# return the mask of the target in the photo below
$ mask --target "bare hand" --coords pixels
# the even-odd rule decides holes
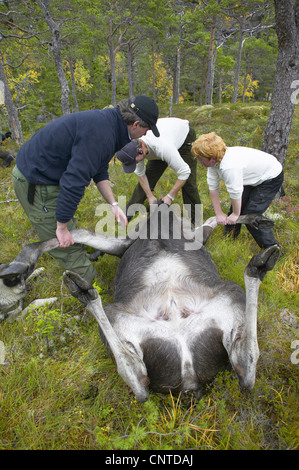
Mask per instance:
[[[155,204],[157,204],[158,201],[156,197],[152,196],[153,197],[148,197],[148,200],[150,205]]]
[[[216,215],[216,220],[218,225],[226,225],[227,221],[227,216],[223,212]]]
[[[126,216],[122,210],[118,205],[116,205],[111,207],[112,211],[114,214],[115,218],[118,223],[122,223],[122,225],[126,226],[128,225],[128,221]]]
[[[238,220],[239,216],[240,215],[237,215],[233,213],[229,215],[226,220],[226,224],[229,225],[235,225],[237,220]]]
[[[163,196],[165,197],[161,198],[161,202],[162,201],[169,206],[171,205],[172,201],[168,196]]]
[[[59,242],[59,247],[62,248],[66,248],[74,244],[74,242],[73,238],[66,225],[64,226],[58,226],[56,230],[56,236]]]

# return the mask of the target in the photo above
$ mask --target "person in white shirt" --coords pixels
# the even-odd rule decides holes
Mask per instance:
[[[221,137],[213,132],[202,135],[193,143],[192,152],[198,161],[207,168],[207,180],[212,203],[216,216],[217,223],[226,226],[226,232],[233,231],[234,239],[240,234],[241,225],[235,223],[241,214],[262,214],[267,209],[282,186],[283,180],[283,168],[279,161],[272,155],[256,149],[244,147],[227,147]],[[265,248],[278,243],[275,238],[272,230],[257,230],[247,225],[248,230],[261,248]],[[227,216],[222,210],[219,195],[219,184],[223,179],[231,201],[231,207]]]
[[[157,204],[157,199],[153,192],[158,181],[168,166],[177,173],[177,178],[174,184],[167,194],[161,197],[162,201],[170,206],[179,190],[182,190],[183,203],[187,205],[187,209],[191,209],[189,215],[192,223],[195,224],[195,205],[201,203],[197,185],[197,162],[191,154],[191,148],[192,144],[196,138],[196,133],[190,126],[188,120],[172,117],[159,119],[156,124],[160,134],[159,139],[150,131],[144,136],[136,141],[132,141],[116,154],[118,159],[123,163],[123,168],[125,172],[130,172],[135,171],[139,181],[127,205],[127,209],[134,204],[143,204],[147,197],[149,204]],[[145,159],[148,161],[145,166]]]

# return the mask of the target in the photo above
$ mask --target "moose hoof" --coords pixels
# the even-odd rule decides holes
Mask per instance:
[[[72,296],[77,298],[85,305],[94,300],[98,297],[97,291],[93,288],[91,284],[76,273],[69,271],[65,271],[63,274],[64,283]]]
[[[281,248],[277,245],[272,245],[256,255],[253,256],[245,270],[246,275],[253,277],[257,277],[262,281],[268,271],[272,270],[277,262],[281,255]]]

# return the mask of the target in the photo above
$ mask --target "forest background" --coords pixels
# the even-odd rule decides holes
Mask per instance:
[[[298,196],[299,112],[295,106],[299,87],[298,0],[249,1],[207,0],[110,0],[0,0],[0,86],[1,105],[0,122],[2,132],[11,131],[13,138],[2,147],[14,152],[38,129],[62,114],[114,105],[123,98],[137,94],[150,95],[158,101],[161,117],[172,116],[188,119],[198,134],[215,130],[223,136],[228,145],[243,145],[267,149],[284,163],[286,196],[273,202],[266,215],[275,219],[275,234],[283,247],[284,256],[262,283],[259,300],[258,335],[261,354],[258,366],[256,386],[252,395],[242,394],[234,373],[220,374],[204,398],[163,396],[152,393],[147,404],[138,404],[118,375],[99,338],[96,323],[85,316],[83,306],[67,293],[61,282],[62,272],[50,255],[39,261],[46,270],[29,288],[26,302],[41,297],[58,297],[57,304],[29,312],[23,322],[0,322],[0,340],[5,347],[5,362],[0,367],[0,449],[7,449],[271,449],[298,449],[298,296]],[[1,262],[8,262],[19,253],[21,247],[37,239],[13,193],[11,178],[12,166],[0,169],[0,200],[1,216],[0,239]],[[242,284],[244,267],[258,248],[245,229],[233,246],[215,229],[208,247],[223,278]],[[100,276],[97,288],[105,305],[112,301],[114,275],[119,259],[105,256],[95,264]],[[99,202],[99,193],[91,183],[77,211],[79,226],[93,229],[97,221],[96,207]],[[109,176],[116,195],[130,194],[136,183],[135,174],[124,177],[120,165],[111,163]],[[213,215],[204,171],[198,171],[198,182],[205,218]],[[159,191],[165,195],[175,176],[167,171],[159,183]],[[227,195],[221,188],[221,196],[228,211]],[[181,194],[177,194],[177,202],[182,203]]]
[[[229,102],[270,101],[273,93],[278,47],[275,25],[275,10],[273,1],[252,0],[243,2],[234,2],[226,0],[197,1],[187,0],[111,0],[67,0],[63,1],[51,0],[0,0],[1,35],[0,40],[0,76],[5,88],[5,106],[3,97],[1,124],[4,130],[9,126],[17,143],[22,144],[25,135],[32,134],[38,128],[59,115],[80,110],[116,105],[119,100],[125,97],[140,94],[152,96],[160,106],[167,104],[171,115],[173,105],[181,103],[198,105]],[[290,31],[294,7],[293,1],[277,1],[280,17],[284,21],[283,14],[289,14],[284,26]]]

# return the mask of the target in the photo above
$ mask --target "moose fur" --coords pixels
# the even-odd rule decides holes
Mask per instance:
[[[95,289],[75,273],[64,272],[64,281],[70,292],[82,302],[93,315],[98,323],[101,337],[107,349],[115,361],[120,375],[141,402],[147,400],[150,390],[161,393],[194,391],[200,396],[206,386],[221,370],[231,366],[234,370],[241,386],[250,390],[254,387],[257,361],[259,356],[257,333],[257,310],[259,286],[267,271],[273,268],[280,255],[280,248],[276,245],[265,250],[252,258],[244,272],[245,291],[237,284],[222,280],[210,254],[203,245],[217,225],[214,217],[201,226],[202,236],[199,243],[196,230],[185,230],[181,218],[171,214],[171,229],[167,238],[162,237],[161,226],[169,215],[169,208],[165,205],[157,206],[158,235],[153,238],[148,236],[151,219],[147,220],[139,230],[137,237],[118,238],[105,236],[83,229],[72,231],[74,240],[121,258],[116,273],[113,303],[103,308],[100,298]],[[24,285],[27,275],[32,271],[37,260],[42,253],[58,246],[58,241],[54,239],[29,245],[23,249],[16,259],[0,268],[0,279],[7,284],[12,279],[21,279]],[[266,217],[250,215],[238,221],[265,227],[273,225]]]

